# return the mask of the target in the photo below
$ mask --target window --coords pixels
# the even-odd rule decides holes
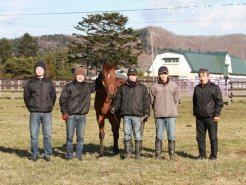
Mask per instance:
[[[164,58],[161,60],[164,60],[164,63],[179,63],[179,58]]]

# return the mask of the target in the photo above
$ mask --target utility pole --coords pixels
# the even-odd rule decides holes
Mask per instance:
[[[151,48],[151,52],[152,66],[152,75],[153,81],[155,81],[154,70],[154,63],[153,65],[154,59],[154,53],[153,40],[153,36],[155,36],[155,33],[153,32],[149,32],[148,35],[150,35]]]

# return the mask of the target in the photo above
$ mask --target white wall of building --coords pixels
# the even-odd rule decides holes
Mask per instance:
[[[183,54],[181,54],[170,52],[165,52],[165,53],[157,55],[154,60],[152,65],[150,66],[149,71],[150,71],[149,76],[152,76],[153,73],[152,72],[154,69],[154,76],[158,77],[158,68],[164,65],[169,68],[169,75],[173,76],[177,76],[181,79],[198,79],[198,74],[196,73],[191,73],[191,69],[186,59]],[[225,61],[228,66],[228,71],[231,72],[232,70],[231,63],[231,59],[229,54],[227,54],[226,57]],[[179,62],[177,63],[165,63],[164,58],[179,58]],[[214,74],[210,74],[210,78],[213,79],[222,79],[225,77],[222,75]]]
[[[188,64],[184,55],[170,52],[165,52],[167,53],[160,54],[156,56],[154,60],[152,65],[151,65],[149,69],[150,73],[149,75],[152,76],[153,73],[152,72],[154,69],[154,76],[158,76],[158,71],[159,67],[163,66],[163,65],[167,66],[169,70],[169,74],[173,76],[187,77],[190,74],[191,70],[191,69]],[[177,63],[165,63],[164,58],[179,58],[179,62]]]

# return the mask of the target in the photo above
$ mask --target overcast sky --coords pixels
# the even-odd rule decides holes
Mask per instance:
[[[162,27],[176,34],[183,35],[220,35],[238,33],[246,34],[246,0],[159,0],[74,0],[4,0],[0,0],[0,38],[13,38],[22,36],[26,32],[34,36],[49,34],[66,34],[70,35],[76,31],[73,27],[80,21],[89,14],[106,12],[107,11],[118,11],[129,18],[127,27],[138,28],[142,28],[148,26],[157,26]]]

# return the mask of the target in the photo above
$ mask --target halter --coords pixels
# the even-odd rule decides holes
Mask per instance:
[[[117,87],[116,83],[111,83],[107,85],[104,83],[104,81],[102,80],[102,83],[104,87],[105,87],[107,94],[108,98],[111,100],[115,97],[116,94],[113,97],[109,94],[109,91],[107,90],[107,88],[111,87],[111,86],[116,86]],[[117,93],[117,92],[116,93]]]

